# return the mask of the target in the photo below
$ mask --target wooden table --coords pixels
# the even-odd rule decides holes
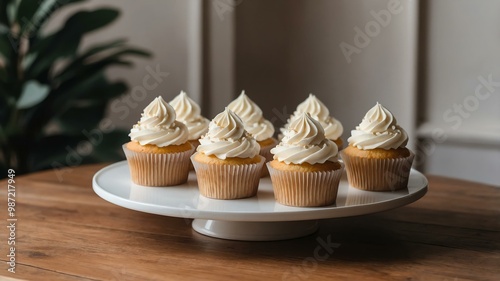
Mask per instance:
[[[105,165],[91,165],[74,168],[63,175],[63,180],[59,182],[54,171],[49,171],[16,177],[16,274],[8,272],[8,263],[3,263],[0,274],[6,277],[33,280],[336,280],[438,280],[447,281],[470,280],[500,280],[500,188],[429,175],[429,192],[419,201],[398,209],[371,215],[322,221],[319,232],[304,238],[275,242],[250,242],[228,241],[206,237],[193,231],[190,226],[190,220],[152,215],[121,208],[105,201],[94,193],[91,186],[92,175]],[[8,261],[7,237],[11,234],[6,227],[1,227],[1,261]],[[7,181],[2,180],[0,197],[2,201],[1,216],[7,227],[6,191]]]

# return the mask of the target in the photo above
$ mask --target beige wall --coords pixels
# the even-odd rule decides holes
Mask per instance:
[[[391,20],[377,34],[370,38],[370,42],[347,60],[339,46],[343,42],[355,46],[354,39],[356,35],[355,26],[363,30],[367,24],[374,21],[372,13],[387,9],[388,0],[366,1],[309,1],[305,0],[285,1],[258,1],[244,1],[237,9],[236,51],[236,78],[238,90],[246,89],[248,94],[260,104],[267,117],[274,120],[275,125],[280,126],[283,122],[280,117],[284,112],[291,114],[297,105],[306,98],[309,93],[314,93],[331,109],[331,113],[343,123],[345,128],[344,138],[348,137],[351,129],[359,123],[366,111],[378,101],[390,109],[397,117],[399,122],[414,136],[415,120],[414,96],[416,20],[416,4],[412,1],[401,1],[399,8],[400,12],[391,16]]]
[[[424,85],[425,100],[423,104],[423,122],[417,131],[425,144],[427,160],[424,167],[426,172],[488,183],[500,187],[500,32],[499,1],[491,0],[476,1],[458,0],[444,0],[440,1],[428,1],[427,9],[426,50],[427,56],[423,63],[425,76]],[[492,79],[490,83],[483,82]]]
[[[161,81],[155,89],[147,91],[147,96],[143,97],[136,93],[136,99],[129,93],[114,104],[108,114],[116,126],[128,128],[137,121],[143,108],[156,96],[160,95],[169,100],[181,90],[189,90],[193,87],[189,84],[190,76],[188,72],[188,65],[192,64],[187,56],[189,52],[188,43],[192,38],[188,32],[191,28],[190,23],[196,22],[191,20],[190,7],[197,0],[152,0],[144,1],[122,0],[93,0],[86,3],[83,7],[93,9],[97,7],[108,6],[119,8],[121,12],[120,18],[107,28],[88,36],[85,40],[83,46],[88,46],[94,43],[119,38],[128,38],[131,45],[150,50],[153,54],[153,58],[136,60],[135,68],[114,68],[109,71],[109,76],[113,79],[124,79],[130,86],[132,92],[135,87],[143,85],[143,79],[148,73],[145,67],[149,66],[155,69],[157,64],[162,72],[168,72],[169,76]],[[73,11],[82,7],[82,5],[74,5],[58,14],[50,23],[49,29],[54,29]]]
[[[104,40],[121,37],[129,38],[131,44],[151,50],[155,56],[149,60],[138,60],[135,69],[111,69],[110,76],[128,81],[132,88],[142,85],[146,66],[159,67],[170,74],[156,89],[149,91],[147,97],[137,103],[128,113],[110,109],[109,115],[118,127],[128,128],[137,121],[144,106],[154,97],[160,94],[169,100],[182,89],[187,89],[202,104],[203,112],[210,118],[220,111],[243,89],[261,106],[266,116],[279,128],[286,117],[312,91],[330,108],[333,115],[343,122],[345,129],[344,138],[348,137],[351,129],[359,123],[364,113],[378,100],[389,108],[408,131],[411,139],[410,147],[427,157],[423,167],[426,172],[496,184],[500,182],[498,170],[500,162],[500,96],[496,90],[465,118],[457,129],[451,128],[459,121],[447,121],[442,115],[448,110],[470,98],[479,84],[478,76],[487,78],[491,73],[493,82],[500,81],[500,38],[498,34],[500,3],[494,0],[484,0],[479,3],[463,0],[426,1],[424,40],[425,53],[419,62],[423,67],[420,92],[416,92],[417,17],[419,1],[401,0],[400,12],[391,14],[391,20],[372,33],[366,46],[357,46],[355,40],[359,33],[355,28],[363,30],[377,23],[373,14],[388,9],[388,4],[398,0],[333,1],[327,0],[246,0],[242,1],[162,0],[135,1],[129,0],[92,0],[86,7],[115,6],[122,10],[122,17],[106,30],[91,35],[85,41],[85,45]],[[347,60],[340,48],[341,43],[358,48]],[[436,129],[442,129],[447,139],[443,144],[432,136]],[[222,14],[215,8],[214,3],[232,3]],[[52,23],[52,28],[67,16],[67,12],[59,15]],[[424,146],[430,139],[431,147]],[[417,145],[417,136],[423,141]],[[203,13],[205,27],[201,22]],[[118,101],[121,107],[127,104]],[[202,28],[205,36],[202,41]]]
[[[412,35],[414,6],[407,1],[402,1],[402,12],[393,16],[389,25],[381,30],[361,52],[351,56],[351,63],[347,62],[339,46],[342,41],[354,45],[355,27],[364,28],[367,23],[374,20],[370,12],[386,9],[388,1],[309,1],[305,0],[283,1],[246,0],[237,2],[221,14],[214,6],[215,1],[204,1],[210,36],[205,37],[205,49],[204,111],[208,117],[213,117],[243,89],[261,105],[267,117],[274,120],[276,126],[281,126],[280,115],[274,112],[289,113],[312,91],[332,109],[332,113],[344,123],[347,137],[349,129],[357,124],[366,110],[378,100],[390,108],[399,118],[400,122],[412,132],[413,128],[412,89],[413,62]],[[130,94],[119,101],[108,113],[117,126],[127,128],[137,120],[143,107],[155,96],[160,94],[169,99],[183,89],[191,89],[196,100],[201,101],[200,82],[193,73],[201,66],[201,57],[192,58],[197,51],[189,42],[196,42],[196,27],[199,23],[201,0],[154,0],[142,1],[94,0],[88,2],[85,7],[111,6],[121,8],[122,15],[111,27],[87,37],[84,46],[110,39],[122,37],[129,38],[130,43],[152,51],[155,55],[151,60],[139,59],[133,69],[116,68],[109,72],[111,78],[123,78],[131,85],[131,91],[142,85],[144,76],[148,74],[144,67],[159,65],[161,70],[170,74],[156,89],[149,91],[147,97],[137,102]],[[70,10],[74,10],[82,6],[76,5],[57,16],[51,24],[52,28],[66,18]],[[127,115],[124,106],[131,108]],[[126,101],[135,107],[128,106]]]

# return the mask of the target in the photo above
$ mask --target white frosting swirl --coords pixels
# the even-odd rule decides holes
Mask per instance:
[[[176,115],[174,109],[159,96],[152,101],[144,110],[138,123],[133,126],[129,135],[132,141],[136,141],[143,145],[151,144],[159,147],[163,147],[171,145],[181,145],[188,141],[188,130],[186,126],[180,122],[175,121]]]
[[[239,116],[242,120],[244,124],[245,130],[251,134],[257,141],[262,141],[272,137],[275,131],[272,123],[265,119],[264,119],[262,111],[253,101],[248,98],[248,97],[243,90],[239,97],[233,101],[228,105],[228,108]]]
[[[333,117],[329,117],[325,122],[320,121],[320,123],[323,127],[325,131],[325,137],[332,140],[336,140],[341,137],[341,136],[343,132],[343,127],[340,121],[339,121]]]
[[[303,113],[307,112],[308,113],[315,119],[319,121],[322,120],[326,120],[329,116],[329,111],[327,107],[314,95],[310,93],[307,99],[303,102],[298,105],[296,110],[295,115],[299,115],[296,113]]]
[[[307,163],[311,164],[324,163],[327,161],[337,162],[338,146],[329,139],[325,138],[324,130],[319,122],[311,117],[308,113],[302,113],[291,122],[287,130],[285,130],[283,139],[275,148],[271,149],[271,153],[274,154],[274,159],[288,164],[292,163],[297,164]]]
[[[181,91],[179,95],[178,95],[171,101],[169,103],[174,109],[178,120],[186,125],[188,129],[189,133],[189,140],[196,140],[200,138],[204,134],[208,131],[208,125],[210,121],[202,116],[201,115],[201,111],[199,106],[190,98],[187,95],[184,91]]]
[[[237,115],[226,107],[226,108],[223,112],[218,114],[210,123],[208,133],[199,140],[201,144],[197,147],[197,151],[209,155],[213,155],[220,159],[232,158],[236,157],[241,158],[252,158],[258,155],[260,150],[260,146],[254,138],[244,130],[243,122]]]
[[[324,129],[326,138],[333,140],[337,139],[342,135],[343,131],[343,126],[338,120],[331,116],[329,111],[325,104],[320,101],[315,95],[309,94],[308,98],[303,102],[297,106],[297,108],[293,115],[289,119],[287,124],[281,129],[282,133],[286,130],[293,120],[303,113],[309,113],[313,119],[318,120]]]
[[[401,147],[405,147],[408,141],[408,136],[405,130],[398,125],[396,120],[392,113],[377,102],[377,104],[367,112],[359,126],[356,127],[356,129],[351,131],[351,136],[348,140],[349,144],[363,150],[380,148],[388,150],[389,149],[396,149]]]

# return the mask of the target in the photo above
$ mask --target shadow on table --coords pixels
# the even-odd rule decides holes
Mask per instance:
[[[192,231],[193,245],[201,251],[232,251],[248,258],[260,258],[264,257],[275,258],[292,257],[298,259],[304,259],[328,253],[329,258],[323,262],[329,263],[338,260],[357,262],[394,262],[416,261],[434,255],[445,255],[458,249],[465,250],[494,252],[500,250],[500,240],[495,236],[495,232],[485,232],[480,235],[477,230],[460,227],[453,226],[453,219],[457,215],[452,212],[444,212],[439,214],[441,220],[449,218],[451,226],[432,224],[425,224],[408,221],[388,220],[385,213],[357,217],[325,220],[321,221],[319,231],[306,237],[282,241],[268,242],[247,242],[223,240],[207,237]],[[488,219],[483,216],[471,215],[478,218],[469,218],[469,221]],[[436,215],[429,213],[430,218],[422,220],[431,222]],[[490,219],[498,221],[498,217]]]
[[[377,260],[382,262],[397,261],[409,256],[408,250],[403,242],[393,233],[383,227],[374,228],[369,226],[363,226],[362,221],[344,219],[326,220],[320,223],[320,228],[315,234],[300,238],[280,241],[266,242],[248,242],[224,240],[207,237],[192,230],[193,243],[201,251],[230,251],[248,259],[276,258],[292,258],[300,261],[305,259],[309,260],[314,259],[326,263],[333,263],[339,259],[343,260],[360,261]]]
[[[321,267],[325,266],[346,265],[356,266],[367,262],[385,267],[397,264],[406,264],[423,263],[431,257],[439,257],[452,263],[456,257],[465,251],[495,252],[500,250],[500,242],[496,231],[480,231],[472,227],[489,223],[492,230],[500,228],[497,213],[488,218],[482,215],[461,213],[454,211],[429,212],[411,207],[381,213],[357,217],[324,220],[320,222],[320,230],[311,235],[297,239],[269,242],[249,242],[225,240],[207,237],[192,230],[187,219],[176,219],[157,216],[151,220],[165,223],[157,231],[164,234],[153,234],[155,251],[167,250],[167,243],[177,242],[183,245],[183,251],[186,256],[195,256],[214,257],[230,260],[257,260],[263,263],[267,260],[282,261],[285,266],[300,264],[315,263]],[[154,216],[146,214],[138,214],[142,216]],[[174,227],[176,234],[171,234]]]

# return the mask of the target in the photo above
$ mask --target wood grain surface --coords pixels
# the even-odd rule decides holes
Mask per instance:
[[[92,190],[91,178],[105,164],[76,167],[63,175],[63,180],[59,181],[54,171],[49,171],[16,177],[16,216],[16,274],[7,271],[8,239],[6,180],[0,181],[1,218],[5,225],[0,232],[0,259],[3,265],[0,269],[0,278],[35,280],[429,280],[453,281],[464,280],[500,280],[500,188],[429,175],[429,191],[422,199],[408,206],[376,214],[349,218],[322,220],[318,232],[303,238],[274,242],[249,242],[229,241],[206,237],[193,231],[190,226],[191,220],[147,214],[118,207],[98,197]]]

